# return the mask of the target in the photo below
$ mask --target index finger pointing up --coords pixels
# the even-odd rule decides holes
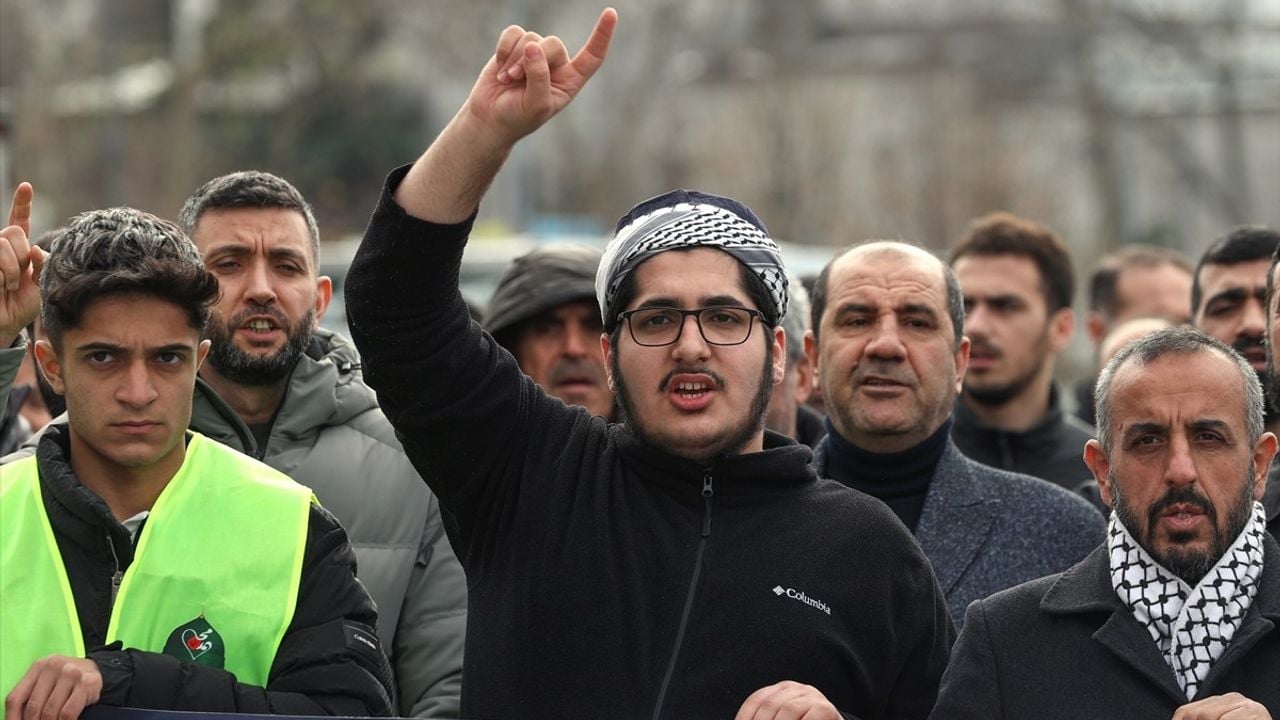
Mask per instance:
[[[20,226],[26,234],[30,236],[30,222],[34,191],[30,183],[22,181],[15,190],[13,197],[7,224]]]
[[[617,23],[617,12],[612,8],[606,8],[602,13],[587,41],[569,63],[582,75],[584,79],[591,77],[603,63],[607,54],[612,35]]]

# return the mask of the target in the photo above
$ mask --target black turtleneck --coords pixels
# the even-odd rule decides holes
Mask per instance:
[[[892,453],[876,453],[859,448],[844,438],[831,426],[830,419],[826,420],[827,437],[826,473],[830,478],[884,501],[910,530],[915,531],[935,469],[946,446],[952,423],[950,416],[945,423],[928,438],[910,449]]]

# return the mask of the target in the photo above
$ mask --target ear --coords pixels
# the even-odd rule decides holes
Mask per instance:
[[[44,375],[51,388],[60,395],[65,395],[65,383],[61,373],[60,361],[50,341],[46,340],[39,340],[34,345],[34,355],[40,370]]]
[[[1101,313],[1094,311],[1090,311],[1086,316],[1086,321],[1085,325],[1087,334],[1095,347],[1100,344],[1106,333],[1106,327]]]
[[[1085,446],[1083,454],[1084,461],[1091,471],[1098,485],[1103,502],[1108,506],[1113,505],[1113,489],[1110,484],[1109,467],[1109,460],[1098,439],[1090,439]]]
[[[773,370],[772,374],[773,382],[775,386],[781,383],[785,376],[787,359],[786,352],[785,331],[782,326],[774,327],[773,334]]]
[[[1271,464],[1274,460],[1277,450],[1278,441],[1274,433],[1264,432],[1255,445],[1254,452],[1254,500],[1261,500],[1265,492]]]
[[[1057,311],[1050,317],[1050,348],[1056,354],[1062,352],[1068,344],[1074,332],[1075,320],[1073,309],[1067,307]]]
[[[795,400],[797,404],[804,404],[813,393],[815,382],[815,377],[813,369],[808,357],[808,348],[806,343],[806,356],[795,363],[796,379]]]
[[[616,384],[613,375],[613,370],[614,364],[612,355],[613,351],[608,333],[602,333],[600,337],[600,345],[602,355],[605,361],[605,369],[608,388],[612,392],[617,392]]]
[[[955,391],[957,395],[962,391],[963,384],[967,371],[970,356],[971,342],[967,336],[963,336],[961,341],[954,354],[955,368]]]
[[[205,339],[200,342],[197,347],[196,364],[197,373],[200,368],[207,357],[211,347],[211,340]]]
[[[321,275],[316,278],[316,297],[314,306],[317,326],[324,315],[332,299],[333,291],[333,285],[330,277]]]
[[[803,342],[806,358],[812,374],[815,379],[821,377],[819,350],[819,345],[813,330],[807,330],[804,335]],[[812,383],[816,386],[816,382]]]

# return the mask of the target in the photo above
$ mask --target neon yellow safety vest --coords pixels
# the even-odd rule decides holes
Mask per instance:
[[[106,641],[122,640],[125,647],[160,653],[173,636],[192,644],[193,661],[201,642],[174,631],[198,619],[215,629],[223,643],[224,667],[244,683],[265,686],[275,654],[295,611],[313,493],[277,471],[194,432],[190,434],[183,464],[159,496],[149,514],[131,564],[124,574],[112,611]],[[73,595],[43,501],[36,458],[28,457],[0,469],[0,695],[7,695],[36,660],[51,654],[85,657],[85,649]]]

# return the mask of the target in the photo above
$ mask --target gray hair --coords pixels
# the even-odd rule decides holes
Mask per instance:
[[[312,207],[295,187],[282,178],[267,172],[251,170],[232,173],[215,178],[205,183],[188,198],[180,211],[179,222],[184,232],[193,237],[201,215],[208,210],[239,208],[278,208],[296,211],[303,216],[309,231],[314,262],[318,269],[320,256],[320,235]]]
[[[781,323],[784,329],[786,338],[786,356],[789,363],[801,361],[805,358],[804,344],[803,340],[805,332],[809,329],[810,309],[809,296],[803,285],[791,272],[787,271],[789,294],[790,292],[789,308]]]
[[[1245,417],[1250,446],[1255,444],[1264,432],[1264,402],[1261,384],[1251,365],[1235,350],[1218,340],[1190,327],[1175,327],[1151,333],[1127,344],[1109,361],[1099,375],[1094,395],[1097,423],[1098,439],[1106,452],[1111,449],[1110,400],[1111,385],[1117,371],[1132,358],[1142,365],[1146,365],[1165,355],[1186,355],[1214,350],[1234,363],[1242,378],[1245,401]]]

